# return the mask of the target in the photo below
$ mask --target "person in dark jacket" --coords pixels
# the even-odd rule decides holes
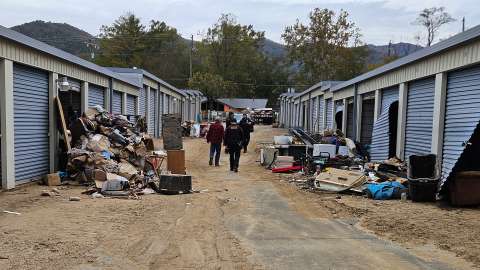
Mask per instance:
[[[233,171],[238,172],[239,163],[240,155],[242,147],[244,140],[244,135],[242,130],[240,126],[236,123],[235,119],[233,119],[230,126],[226,129],[224,143],[227,148],[228,146],[230,157],[230,170]]]
[[[239,124],[242,129],[244,136],[244,141],[243,145],[244,153],[248,153],[247,152],[248,145],[250,141],[250,134],[253,130],[253,125],[254,125],[253,121],[249,118],[248,118],[247,114],[243,114],[243,118],[241,120]]]
[[[210,143],[210,153],[209,166],[213,165],[213,161],[215,157],[215,166],[219,166],[219,163],[221,151],[221,146],[224,136],[224,128],[219,118],[217,118],[214,123],[210,127],[206,135],[207,143]]]
[[[228,114],[226,120],[226,127],[227,129],[230,125],[233,119],[234,120],[235,120],[234,115],[232,112],[228,112]]]

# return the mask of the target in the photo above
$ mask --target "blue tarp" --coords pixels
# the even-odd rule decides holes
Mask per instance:
[[[366,187],[366,191],[370,198],[370,194],[371,196],[374,200],[386,200],[390,199],[399,198],[399,197],[401,190],[406,190],[406,187],[399,183],[394,181],[394,182],[372,183],[367,184]]]

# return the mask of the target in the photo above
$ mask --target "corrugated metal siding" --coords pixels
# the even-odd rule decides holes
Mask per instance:
[[[156,113],[158,107],[157,106],[156,102],[157,90],[151,88],[150,91],[150,108],[148,124],[148,130],[150,135],[155,136],[156,125],[154,124],[157,122]]]
[[[480,66],[450,73],[448,77],[446,104],[443,149],[442,174],[442,182],[447,179],[464,149],[463,143],[470,139],[475,128],[478,124],[480,120]]]
[[[105,105],[105,89],[100,86],[89,84],[88,101],[88,106],[91,107],[98,105],[102,107],[102,109]]]
[[[146,103],[147,105],[146,98],[146,91],[145,87],[144,87],[140,89],[139,96],[139,115],[144,116],[145,116],[146,108]]]
[[[324,122],[325,104],[325,99],[324,101],[323,96],[320,96],[319,99],[319,110],[318,114],[319,122],[319,131],[322,132],[325,128]]]
[[[113,89],[130,94],[137,96],[139,93],[139,88],[123,82],[115,79],[113,81]]]
[[[363,144],[371,144],[372,140],[372,136],[374,119],[374,99],[362,99],[362,106],[361,121],[360,142]]]
[[[15,180],[23,182],[25,181],[39,179],[49,172],[49,108],[48,73],[35,69],[23,66],[14,65],[13,71],[14,105],[14,131],[15,153]]]
[[[432,76],[438,73],[460,68],[466,66],[478,63],[480,62],[480,40],[477,40],[470,43],[455,47],[428,57],[425,57],[417,61],[395,69],[365,80],[361,82],[358,82],[358,92],[363,93],[392,86],[404,82],[411,81],[427,77]],[[352,83],[356,80],[352,79],[346,83],[338,86],[341,87],[343,85]]]
[[[331,98],[326,100],[326,129],[332,129],[333,127],[333,102]]]
[[[83,81],[103,86],[108,88],[108,76],[100,74],[78,66],[41,52],[27,47],[18,45],[19,44],[2,38],[0,38],[0,58],[4,58],[9,59],[15,62],[31,66],[61,74]]]
[[[312,99],[312,111],[311,116],[312,114],[312,130],[315,132],[319,131],[318,130],[318,97],[316,97]]]
[[[159,110],[159,119],[157,122],[159,126],[159,132],[158,136],[162,136],[163,129],[163,125],[162,121],[164,106],[164,95],[163,93],[159,91],[158,94],[158,101],[159,107],[160,105],[158,112]]]
[[[382,90],[381,109],[381,113],[377,120],[374,124],[372,136],[371,155],[371,161],[381,161],[385,160],[389,158],[389,146],[390,142],[389,131],[390,126],[389,123],[389,109],[391,104],[398,100],[399,96],[398,87],[391,88]]]
[[[405,131],[405,158],[407,158],[411,155],[426,154],[431,153],[431,146],[433,122],[433,112],[435,88],[435,77],[417,81],[409,83],[408,88],[407,109]]]
[[[112,113],[115,114],[121,114],[122,112],[122,93],[114,90],[113,92],[112,101]]]
[[[349,100],[347,102],[347,120],[346,135],[348,138],[352,138],[354,136],[355,132],[353,120],[353,116],[354,110],[353,101]]]
[[[130,116],[130,121],[132,122],[136,122],[136,108],[137,103],[136,101],[137,97],[129,94],[127,94],[126,113],[126,114]]]

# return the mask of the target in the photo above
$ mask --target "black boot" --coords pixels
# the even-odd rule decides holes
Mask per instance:
[[[209,161],[209,165],[212,166],[213,164],[213,158],[210,158]]]

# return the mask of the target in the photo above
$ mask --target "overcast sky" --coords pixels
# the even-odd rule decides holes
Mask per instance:
[[[252,24],[256,30],[265,31],[266,37],[277,42],[282,42],[281,35],[285,26],[294,24],[297,19],[306,23],[309,12],[315,7],[332,9],[337,11],[343,9],[350,13],[353,21],[360,27],[365,42],[373,44],[386,44],[390,41],[395,42],[401,41],[414,43],[413,37],[421,31],[420,27],[411,25],[419,11],[424,8],[435,6],[444,6],[458,21],[442,28],[440,37],[444,38],[459,32],[461,28],[461,18],[466,16],[466,26],[470,27],[480,24],[480,13],[479,0],[341,0],[231,0],[225,1],[199,0],[45,0],[0,0],[0,24],[7,27],[13,26],[34,20],[40,20],[56,22],[64,22],[82,29],[97,36],[101,25],[110,24],[120,15],[129,11],[140,17],[145,24],[152,19],[163,21],[176,28],[182,36],[187,37],[194,33],[196,39],[201,39],[200,34],[215,22],[221,13],[234,13],[241,24]]]

